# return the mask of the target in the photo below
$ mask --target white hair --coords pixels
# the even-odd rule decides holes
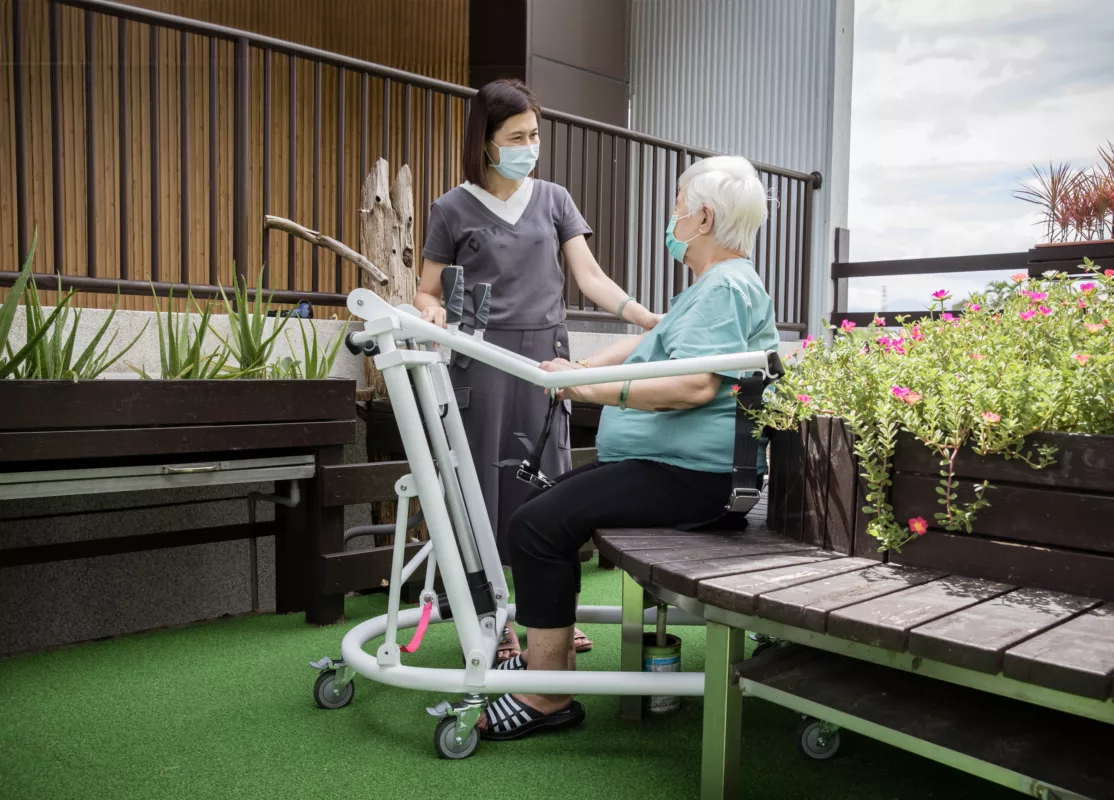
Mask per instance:
[[[686,213],[695,213],[705,204],[714,211],[714,237],[719,245],[748,258],[752,257],[757,232],[766,220],[768,199],[754,166],[745,158],[738,156],[714,156],[696,162],[683,173],[678,182],[678,191],[685,189]]]

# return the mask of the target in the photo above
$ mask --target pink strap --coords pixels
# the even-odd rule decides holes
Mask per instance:
[[[424,607],[420,621],[416,628],[413,636],[410,642],[406,645],[400,648],[401,652],[410,653],[416,652],[420,646],[425,632],[429,624],[432,610],[432,603],[427,603]]]

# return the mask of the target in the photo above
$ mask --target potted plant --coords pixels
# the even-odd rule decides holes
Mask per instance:
[[[120,349],[115,349],[115,307],[83,348],[78,346],[81,311],[70,308],[75,289],[63,294],[54,310],[43,310],[32,279],[34,243],[11,293],[0,308],[0,379],[0,402],[6,410],[0,425],[0,462],[37,462],[78,457],[100,458],[255,450],[303,450],[353,441],[355,430],[355,381],[328,379],[343,333],[319,351],[315,327],[303,332],[302,358],[273,359],[274,344],[288,318],[267,319],[270,302],[259,286],[254,303],[236,286],[236,304],[228,303],[230,337],[223,339],[213,330],[210,305],[202,309],[189,296],[186,312],[157,311],[160,371],[153,379],[142,365],[132,367],[144,380],[122,381],[94,380],[132,349],[146,328]],[[14,347],[11,334],[20,299],[25,301],[26,334],[23,343]]]
[[[973,293],[960,316],[943,311],[951,293],[936,291],[934,316],[916,320],[898,317],[896,331],[879,319],[864,331],[845,321],[834,327],[831,345],[808,338],[784,378],[770,388],[764,407],[751,414],[759,424],[774,431],[770,507],[775,526],[813,542],[859,555],[960,571],[977,562],[979,575],[1017,581],[1014,563],[1020,547],[1028,552],[1031,585],[1081,590],[1068,576],[1090,575],[1087,554],[1114,550],[1114,537],[1107,513],[1114,512],[1114,273],[1087,260],[1082,278],[1061,273],[1041,280],[1015,275],[1016,292]],[[1087,578],[1099,596],[1112,596],[1114,578],[1104,572]]]

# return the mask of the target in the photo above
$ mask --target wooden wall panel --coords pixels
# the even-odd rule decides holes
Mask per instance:
[[[149,25],[127,23],[127,64],[119,63],[118,19],[94,13],[94,170],[86,176],[85,133],[85,11],[59,6],[62,158],[62,258],[53,249],[52,132],[47,0],[23,0],[23,71],[27,157],[28,225],[40,229],[35,271],[87,275],[86,191],[92,176],[96,218],[96,275],[120,278],[121,247],[127,249],[130,279],[151,280],[153,231],[159,229],[157,256],[160,280],[182,280],[182,187],[188,179],[187,275],[192,283],[209,283],[211,224],[217,226],[216,253],[220,283],[231,284],[232,274],[234,44],[217,42],[217,120],[209,120],[210,65],[208,37],[181,33],[161,28],[157,34],[157,92],[152,94]],[[361,74],[345,70],[343,117],[338,102],[339,69],[321,66],[320,169],[314,170],[314,62],[296,58],[295,141],[289,136],[289,57],[271,54],[271,212],[314,226],[314,190],[318,191],[317,227],[357,247],[361,175],[361,124],[367,125],[366,167],[387,153],[394,174],[403,162],[404,141],[408,132],[416,198],[418,243],[427,204],[462,179],[459,154],[465,103],[453,100],[448,141],[452,167],[444,175],[444,95],[434,94],[431,119],[425,120],[426,91],[411,89],[411,126],[404,130],[405,87],[394,83],[387,102],[389,141],[383,147],[384,81],[370,76],[364,115]],[[467,80],[467,0],[379,0],[328,3],[320,13],[301,15],[302,4],[284,0],[225,3],[202,0],[138,0],[131,4],[243,29],[462,84]],[[272,232],[267,254],[263,254],[264,51],[250,49],[250,276],[268,261],[272,288],[311,291],[314,247],[300,240],[295,243],[294,284],[287,282],[289,239]],[[0,105],[6,112],[0,129],[0,269],[16,269],[19,262],[16,231],[11,7],[0,3]],[[130,168],[128,238],[121,243],[120,71],[125,70],[128,135],[125,142]],[[336,258],[321,251],[317,256],[320,291],[336,292]],[[210,219],[210,125],[217,130],[217,217]],[[188,160],[183,175],[180,130],[182,69],[187,81]],[[82,292],[80,305],[110,307],[115,297]],[[347,292],[357,284],[355,267],[342,266],[340,289]],[[121,308],[153,308],[152,298],[124,296]],[[290,208],[289,158],[295,157],[295,209]],[[337,214],[338,166],[343,180],[343,216]],[[152,142],[152,99],[158,110],[157,142]],[[337,126],[344,126],[344,152],[337,153]],[[423,163],[425,139],[430,139],[430,164]],[[154,152],[158,157],[157,181],[153,181]],[[157,184],[158,216],[152,219]],[[432,191],[426,197],[427,171]]]

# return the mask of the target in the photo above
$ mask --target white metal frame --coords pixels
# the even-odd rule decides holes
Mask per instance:
[[[342,640],[344,671],[336,685],[343,686],[356,673],[381,683],[405,688],[475,695],[514,693],[703,696],[704,673],[497,670],[490,668],[504,624],[514,620],[515,608],[508,601],[508,589],[458,407],[442,355],[428,348],[432,343],[459,352],[542,387],[553,389],[610,382],[728,371],[767,373],[768,357],[764,351],[547,373],[538,363],[476,337],[425,322],[411,305],[393,307],[367,289],[357,289],[348,296],[348,311],[364,321],[363,331],[351,335],[354,343],[376,342],[379,351],[373,360],[383,375],[411,472],[396,483],[399,502],[387,614],[357,624]],[[423,609],[400,610],[400,585],[426,561],[427,570],[421,604],[433,603],[431,623],[441,622],[433,587],[434,567],[438,565],[466,661],[463,669],[403,666],[397,632],[418,625]],[[405,525],[414,496],[419,497],[432,542],[405,564]],[[481,569],[493,587],[497,608],[495,615],[477,616],[465,574]],[[577,622],[621,624],[621,607],[580,606]],[[670,624],[704,625],[702,617],[671,607]],[[367,642],[385,635],[374,656],[363,649]],[[655,610],[649,609],[644,620],[652,625]]]

